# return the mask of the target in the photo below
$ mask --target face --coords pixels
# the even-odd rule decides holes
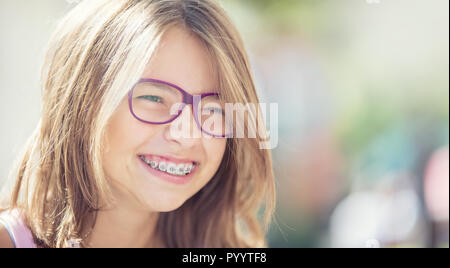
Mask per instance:
[[[162,212],[175,210],[196,193],[209,182],[219,167],[226,148],[226,138],[208,138],[201,134],[200,130],[194,122],[191,105],[186,106],[179,117],[174,121],[168,124],[159,125],[143,123],[134,118],[129,110],[127,97],[125,97],[109,121],[106,132],[107,148],[103,155],[104,170],[114,189],[116,200],[122,204],[129,204],[148,211]],[[193,95],[209,92],[217,88],[217,77],[210,58],[203,44],[189,32],[181,28],[175,27],[166,32],[162,38],[160,46],[147,65],[142,78],[153,78],[169,82],[181,87],[187,92]],[[193,126],[193,131],[187,135],[171,135],[170,124],[180,124],[180,120],[189,120]],[[194,163],[193,170],[188,175],[172,174],[158,170],[163,161],[167,166],[190,169],[190,164]],[[157,165],[153,168],[146,161]]]

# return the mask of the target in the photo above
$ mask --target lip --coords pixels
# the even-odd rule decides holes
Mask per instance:
[[[172,175],[153,168],[151,167],[146,163],[138,156],[137,155],[138,160],[148,172],[154,176],[159,178],[163,180],[174,184],[181,185],[185,184],[192,180],[194,175],[198,168],[198,164],[194,165],[194,169],[188,175],[182,176]],[[175,161],[169,160],[171,158],[164,158],[168,161],[171,161],[175,163]],[[184,163],[182,162],[178,162],[177,164],[180,163]],[[190,162],[194,162],[196,161],[192,161]]]

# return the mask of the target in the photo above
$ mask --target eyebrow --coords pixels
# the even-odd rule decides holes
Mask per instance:
[[[154,78],[141,78],[140,81],[143,80],[149,79],[154,80],[158,80],[156,81],[148,81],[151,83],[155,86],[161,89],[177,89],[178,91],[178,88],[187,93],[194,96],[196,95],[200,95],[205,94],[212,93],[216,94],[221,95],[218,89],[209,89],[204,92],[197,93],[193,94],[189,93],[186,89],[179,86],[175,84],[169,85],[172,83],[166,81]],[[168,83],[170,83],[169,84],[165,84]]]
[[[173,90],[177,90],[177,89],[173,87],[166,84],[154,82],[151,82],[153,85],[161,89],[167,90],[172,93],[170,94],[177,95],[177,92],[173,92]]]
[[[214,93],[221,94],[217,91],[219,90],[212,89],[209,89],[204,92],[197,93],[193,94],[189,93],[186,89],[180,87],[182,90],[192,95],[199,95],[207,93]],[[160,83],[152,83],[156,86],[165,89],[178,89],[176,88],[166,84]]]

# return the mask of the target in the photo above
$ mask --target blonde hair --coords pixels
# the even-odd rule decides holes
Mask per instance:
[[[204,43],[215,62],[219,77],[219,90],[227,102],[248,104],[259,103],[248,59],[240,36],[223,9],[212,0],[85,0],[72,9],[60,22],[49,43],[41,73],[42,105],[41,119],[13,173],[14,185],[4,209],[20,208],[23,213],[37,244],[42,247],[65,247],[69,239],[77,239],[83,242],[85,232],[95,224],[96,212],[113,199],[101,162],[102,148],[105,142],[105,127],[112,114],[134,82],[138,80],[163,34],[172,26],[182,26],[194,33]],[[270,151],[258,149],[260,138],[244,138],[240,139],[228,139],[224,157],[219,169],[209,183],[179,208],[173,211],[161,213],[156,228],[166,247],[267,247],[265,236],[275,205],[275,190]],[[255,122],[259,116],[258,112],[248,112],[248,122]]]

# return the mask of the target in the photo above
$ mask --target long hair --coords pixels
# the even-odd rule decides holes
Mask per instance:
[[[39,247],[65,247],[69,239],[77,239],[82,242],[86,231],[95,223],[97,211],[113,200],[111,189],[102,167],[102,149],[105,142],[105,130],[109,119],[129,89],[140,76],[159,43],[162,35],[172,26],[182,26],[194,33],[205,45],[215,63],[219,76],[219,90],[227,102],[244,104],[259,103],[247,55],[240,35],[220,5],[212,0],[85,0],[78,4],[61,19],[49,42],[43,63],[41,77],[42,113],[38,126],[30,138],[12,173],[13,186],[1,210],[19,208]],[[227,139],[227,145],[222,162],[215,175],[202,189],[174,211],[160,213],[156,229],[166,247],[267,247],[265,236],[275,207],[275,190],[270,151],[258,149],[261,138]],[[259,108],[256,104],[256,111],[248,111],[246,126],[257,121],[261,124]]]

